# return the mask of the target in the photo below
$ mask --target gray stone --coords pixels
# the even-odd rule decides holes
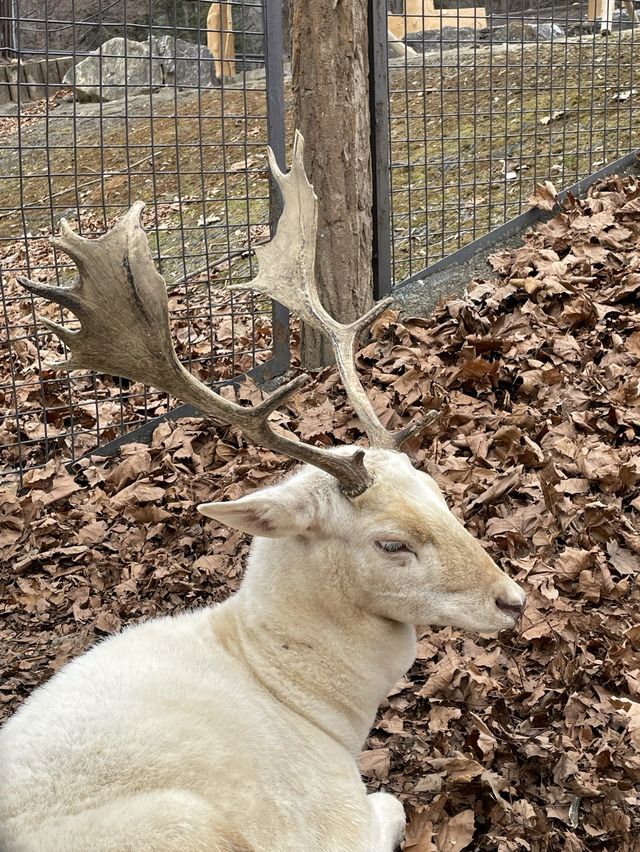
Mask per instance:
[[[195,88],[210,87],[216,84],[214,60],[209,48],[167,36],[139,42],[117,38],[112,38],[66,73],[63,84],[74,86],[77,98],[83,101],[111,101],[127,98],[157,90],[164,86],[171,86]]]
[[[560,39],[564,39],[566,37],[565,30],[559,24],[550,22],[537,24],[538,36],[538,40],[544,41],[548,41]]]
[[[207,46],[199,45],[169,36],[163,36],[152,39],[153,49],[153,56],[161,59],[164,85],[192,88],[210,87],[216,84],[214,58]]]
[[[64,84],[74,86],[79,100],[115,100],[146,93],[163,85],[163,73],[161,61],[152,59],[148,42],[138,42],[118,37],[109,40],[101,45],[97,50],[68,71],[63,80]]]
[[[461,43],[469,43],[475,41],[477,36],[475,28],[469,27],[463,27],[443,26],[442,28],[434,30],[428,30],[407,34],[404,40],[406,45],[421,53],[435,50],[439,50],[441,45],[447,48],[454,46]]]
[[[557,24],[548,22],[538,24],[526,21],[513,21],[505,25],[482,31],[479,38],[484,41],[518,43],[526,43],[556,40],[565,38],[565,30]]]

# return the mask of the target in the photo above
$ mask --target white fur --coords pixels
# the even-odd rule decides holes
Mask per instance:
[[[525,599],[519,587],[502,573],[450,513],[433,479],[413,469],[405,456],[391,451],[367,450],[365,459],[375,484],[354,501],[343,497],[334,479],[307,466],[281,484],[229,503],[200,506],[203,513],[256,535],[241,590],[222,605],[141,624],[103,642],[69,664],[31,696],[0,732],[0,849],[4,852],[307,852],[391,852],[402,839],[404,819],[401,803],[383,792],[367,796],[355,763],[381,700],[412,663],[415,653],[414,623],[451,624],[469,629],[496,630],[514,625],[514,619],[495,605],[496,598],[518,605]],[[414,552],[386,553],[376,541],[403,540]]]

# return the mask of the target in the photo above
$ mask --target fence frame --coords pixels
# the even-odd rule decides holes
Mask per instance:
[[[399,294],[405,286],[432,279],[453,266],[458,266],[502,239],[521,231],[547,215],[536,209],[526,211],[504,222],[473,241],[394,283],[392,277],[394,245],[392,231],[393,194],[392,189],[392,156],[390,85],[390,70],[388,52],[388,0],[368,0],[369,32],[368,48],[369,74],[370,147],[373,189],[373,296],[379,299],[394,292]],[[284,0],[262,0],[264,45],[267,139],[281,169],[286,170],[286,111],[284,77]],[[283,305],[273,302],[271,307],[272,333],[271,358],[245,372],[211,385],[215,388],[238,384],[249,377],[260,385],[286,373],[291,361],[289,313]],[[110,454],[124,443],[147,439],[160,422],[199,414],[192,406],[184,405],[173,409],[90,451],[96,454]],[[560,199],[569,193],[582,194],[594,181],[629,167],[638,160],[636,152],[632,151],[578,181],[560,193]],[[272,235],[281,212],[281,198],[272,179],[269,194],[269,221]],[[22,81],[22,75],[26,62],[13,64],[19,86],[26,89],[27,77]],[[0,0],[0,10],[13,9],[13,0]],[[428,241],[429,219],[425,209],[425,230]],[[20,476],[27,467],[18,467],[15,472]],[[4,21],[10,31],[14,21]]]
[[[390,294],[392,286],[392,269],[390,165],[390,114],[389,97],[387,4],[386,0],[369,0],[368,5],[370,87],[369,96],[369,106],[371,130],[371,150],[373,194],[373,249],[372,253],[373,275],[373,298],[378,300]]]
[[[618,173],[626,174],[630,169],[640,169],[640,148],[613,161],[606,166],[558,192],[556,206],[550,211],[534,207],[511,219],[477,239],[422,270],[411,275],[395,286],[398,291],[405,286],[418,282],[424,282],[428,279],[452,267],[460,266],[479,254],[495,247],[498,243],[526,230],[536,224],[550,220],[560,211],[562,203],[571,195],[575,197],[582,197],[594,183]]]
[[[281,169],[286,168],[286,149],[282,6],[279,0],[266,0],[263,5],[267,115],[267,133],[269,144]],[[230,386],[237,386],[248,378],[261,385],[284,374],[291,364],[290,335],[290,317],[288,309],[276,301],[272,301],[272,357],[248,371],[221,382],[214,383],[214,389]],[[159,416],[148,420],[140,426],[92,450],[89,455],[111,456],[122,446],[132,442],[145,442],[150,440],[154,430],[163,422],[186,417],[197,417],[201,414],[192,404],[183,404]],[[270,225],[272,234],[282,209],[281,197],[272,177],[270,183]],[[68,463],[67,467],[72,469],[79,459]]]

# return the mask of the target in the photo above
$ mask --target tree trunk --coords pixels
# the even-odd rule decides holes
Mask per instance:
[[[292,69],[296,122],[305,139],[306,169],[319,199],[318,232],[316,271],[321,298],[330,315],[342,322],[350,322],[372,305],[372,182],[368,88],[368,55],[367,0],[291,0]],[[302,327],[302,363],[309,370],[332,362],[331,352],[322,335],[310,328]]]

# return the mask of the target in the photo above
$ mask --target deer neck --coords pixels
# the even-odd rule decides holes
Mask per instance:
[[[223,607],[213,622],[217,637],[278,700],[338,740],[355,755],[360,751],[374,720],[379,705],[394,684],[409,668],[415,657],[415,628],[367,613],[352,602],[345,585],[349,567],[339,546],[328,544],[322,551],[298,539],[256,539],[253,544],[245,579],[239,592]]]

